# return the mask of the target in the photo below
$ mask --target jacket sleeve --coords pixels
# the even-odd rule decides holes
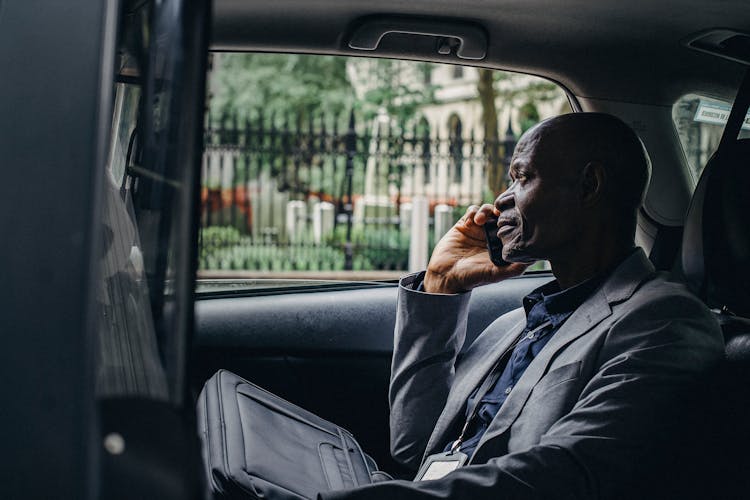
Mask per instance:
[[[677,450],[691,440],[690,415],[701,407],[699,383],[723,355],[723,343],[718,325],[696,298],[672,298],[668,300],[655,300],[626,314],[612,325],[598,354],[597,371],[585,386],[574,408],[554,424],[541,438],[538,444],[524,451],[490,459],[486,463],[464,467],[438,480],[422,482],[392,481],[352,490],[322,494],[321,498],[334,500],[397,499],[490,499],[573,498],[579,499],[614,498],[677,498],[673,495],[658,496],[653,488],[673,485],[675,474],[686,469],[684,458]]]
[[[391,453],[397,461],[414,469],[418,468],[434,426],[445,405],[455,372],[454,365],[465,339],[468,308],[470,293],[452,295],[430,294],[413,290],[411,284],[417,276],[411,275],[402,279],[399,289],[389,396],[390,410],[390,438]]]

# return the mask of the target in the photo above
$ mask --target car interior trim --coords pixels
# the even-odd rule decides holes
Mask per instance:
[[[750,33],[730,29],[716,28],[703,31],[687,38],[683,43],[689,48],[706,53],[744,64],[750,64]]]
[[[357,50],[370,51],[377,50],[380,43],[384,36],[393,33],[399,33],[411,35],[435,37],[438,39],[437,52],[442,55],[449,55],[453,53],[460,59],[475,60],[482,60],[486,57],[487,36],[482,28],[473,24],[449,19],[431,19],[385,16],[377,16],[359,21],[359,25],[354,29],[348,43],[349,48]]]

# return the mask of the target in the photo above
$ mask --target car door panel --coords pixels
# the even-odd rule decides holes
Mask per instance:
[[[196,306],[196,330],[193,387],[198,392],[204,381],[220,368],[224,368],[350,430],[385,471],[407,474],[391,460],[388,449],[388,390],[397,294],[397,286],[348,290],[326,291],[247,297],[234,297],[198,300]],[[509,280],[499,284],[478,288],[471,294],[466,346],[491,322],[500,315],[519,306],[524,295],[550,279],[550,274],[536,274]]]

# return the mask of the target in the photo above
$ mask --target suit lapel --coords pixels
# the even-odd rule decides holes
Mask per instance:
[[[547,371],[547,367],[561,349],[589,331],[607,317],[611,315],[611,309],[603,292],[599,291],[574,312],[530,364],[502,406],[478,444],[477,450],[488,440],[505,432],[516,419],[525,405],[532,390]]]
[[[604,284],[570,316],[531,363],[500,409],[477,446],[477,451],[487,441],[505,432],[517,418],[529,397],[532,390],[547,371],[549,365],[560,350],[587,333],[612,314],[611,305],[625,300],[631,296],[641,283],[653,274],[654,268],[640,249],[621,264]]]
[[[499,357],[513,342],[525,327],[525,315],[522,309],[510,313],[509,321],[492,325],[476,340],[458,368],[445,406],[436,424],[425,451],[424,458],[433,453],[436,446],[441,448],[447,444],[447,439],[454,439],[458,437],[446,435],[457,417],[462,417],[464,412],[466,403],[473,390],[480,384]]]

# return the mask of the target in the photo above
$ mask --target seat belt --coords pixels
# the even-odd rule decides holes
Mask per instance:
[[[750,106],[750,67],[748,67],[739,88],[717,150],[717,153],[722,152],[736,141]]]

